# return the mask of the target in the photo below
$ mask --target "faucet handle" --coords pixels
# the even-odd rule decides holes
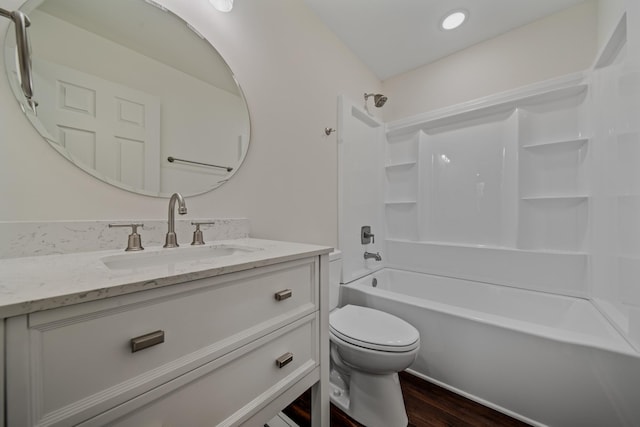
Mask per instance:
[[[375,242],[375,236],[371,231],[371,226],[362,226],[361,229],[361,243],[362,245],[371,244],[369,243],[374,244]]]
[[[200,225],[212,225],[216,222],[210,221],[206,221],[202,222],[198,221],[194,221],[190,223],[196,226],[196,227],[193,234],[193,240],[191,244],[192,245],[204,245],[205,243],[203,239],[203,234],[201,230],[200,229]]]
[[[137,251],[144,250],[141,243],[141,236],[137,232],[138,227],[144,228],[144,224],[140,223],[133,223],[131,224],[108,224],[109,228],[131,227],[132,233],[128,237],[128,242],[127,247],[124,251]]]

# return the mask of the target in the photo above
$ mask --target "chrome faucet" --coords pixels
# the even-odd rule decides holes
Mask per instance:
[[[178,245],[175,230],[175,218],[174,213],[176,201],[178,201],[178,212],[181,216],[187,213],[187,208],[183,196],[179,193],[174,193],[171,197],[169,202],[168,217],[168,230],[165,241],[164,248],[174,248],[180,246]]]
[[[365,252],[364,255],[364,259],[374,259],[377,261],[381,261],[382,259],[381,254],[380,256],[379,252],[375,253]]]

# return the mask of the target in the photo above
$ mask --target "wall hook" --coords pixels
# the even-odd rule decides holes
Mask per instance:
[[[336,129],[331,128],[327,127],[324,131],[327,136],[334,132],[336,132]]]

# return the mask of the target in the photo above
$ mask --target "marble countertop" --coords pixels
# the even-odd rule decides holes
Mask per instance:
[[[186,246],[169,249],[159,247],[147,248],[143,251],[134,253],[115,250],[17,258],[0,260],[0,316],[4,318],[69,305],[180,283],[317,255],[328,253],[333,249],[323,246],[246,238],[214,242],[205,246],[233,246],[247,249],[240,253],[212,258],[180,261],[174,263],[131,268],[121,266],[117,269],[111,269],[102,261],[112,259],[116,255],[152,257],[156,254],[164,256],[167,251],[175,251],[177,258],[194,247]]]

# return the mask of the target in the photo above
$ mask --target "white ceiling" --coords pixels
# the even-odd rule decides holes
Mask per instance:
[[[585,0],[304,0],[328,27],[383,80],[434,61],[470,46],[577,4]],[[470,13],[467,22],[456,30],[444,31],[439,29],[439,22],[447,12],[456,9],[465,9]]]

